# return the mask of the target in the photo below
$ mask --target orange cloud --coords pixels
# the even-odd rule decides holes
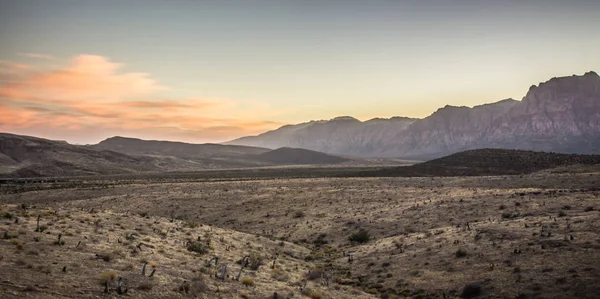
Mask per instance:
[[[105,57],[92,55],[80,55],[73,58],[68,66],[50,70],[37,69],[32,67],[15,67],[16,64],[8,62],[0,65],[0,69],[10,68],[11,72],[6,81],[0,71],[0,130],[51,138],[64,139],[82,143],[90,143],[114,135],[125,135],[146,138],[195,142],[222,141],[246,135],[252,135],[284,125],[280,123],[261,119],[286,112],[271,109],[264,102],[248,102],[242,103],[226,99],[207,99],[199,98],[169,99],[160,94],[166,92],[168,88],[160,84],[145,73],[121,72],[121,64],[112,62]]]

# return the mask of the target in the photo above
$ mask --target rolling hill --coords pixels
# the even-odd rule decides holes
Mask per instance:
[[[292,148],[281,148],[274,150],[257,155],[258,160],[270,163],[285,165],[319,164],[336,164],[348,161],[351,159],[348,159],[319,152],[304,149]]]
[[[515,150],[495,149],[475,149],[453,154],[448,156],[409,166],[384,168],[379,170],[359,172],[359,176],[389,176],[412,177],[435,176],[471,176],[494,175],[510,175],[525,174],[558,167],[582,164],[587,165],[600,164],[600,155],[589,155],[567,154]]]

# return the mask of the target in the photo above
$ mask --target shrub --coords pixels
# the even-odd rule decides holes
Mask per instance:
[[[325,233],[321,233],[313,242],[313,244],[318,245],[316,246],[321,246],[327,244],[328,242],[326,239],[325,241],[326,235]]]
[[[313,299],[321,299],[323,298],[323,294],[322,296],[321,292],[315,290],[310,293],[310,298]]]
[[[363,229],[360,229],[359,231],[353,234],[349,237],[349,240],[352,242],[361,243],[365,243],[369,241],[370,240],[370,236],[369,232]]]
[[[200,241],[193,241],[195,242],[190,242],[187,247],[187,250],[191,252],[195,252],[200,254],[204,254],[208,253],[209,249],[209,247],[204,243]]]
[[[191,293],[194,294],[204,293],[209,290],[209,288],[205,281],[203,276],[199,276],[192,279],[191,288]]]
[[[4,211],[0,213],[0,216],[5,218],[8,219],[13,219],[13,215],[11,213]]]
[[[564,212],[564,211],[560,211],[558,214],[559,217],[564,217],[568,215]]]
[[[586,207],[584,211],[587,212],[593,211],[594,209],[595,208],[591,206],[587,206],[589,207]]]
[[[109,282],[114,281],[117,277],[118,275],[116,271],[111,270],[103,272],[99,277],[100,281],[100,282],[103,286],[106,282]]]
[[[481,295],[482,293],[482,287],[477,284],[467,284],[463,289],[461,294],[460,297],[463,298],[468,299],[477,297]]]
[[[106,262],[109,262],[114,258],[112,253],[108,252],[103,252],[96,255],[96,256]]]
[[[302,211],[297,211],[293,214],[293,218],[301,218],[305,217],[305,213]]]
[[[151,290],[153,288],[153,284],[151,282],[147,281],[140,283],[137,288],[138,290],[147,291]]]
[[[467,256],[467,252],[463,249],[459,249],[455,252],[455,256],[458,258],[462,258]]]
[[[254,286],[255,284],[255,282],[253,278],[246,276],[241,279],[242,284],[246,286]]]
[[[276,280],[281,281],[285,281],[289,280],[290,275],[283,270],[279,268],[276,268],[271,270],[271,277]]]
[[[251,270],[256,271],[262,264],[263,266],[264,257],[259,254],[254,252],[249,255],[248,262],[249,262],[248,265]]]
[[[309,280],[315,280],[321,278],[323,274],[323,271],[320,269],[316,269],[309,271],[306,276],[306,279]]]

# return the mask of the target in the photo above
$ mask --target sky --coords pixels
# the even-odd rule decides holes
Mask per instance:
[[[256,134],[284,125],[348,115],[364,120],[376,117],[408,116],[423,118],[445,105],[472,106],[512,98],[520,100],[531,86],[555,77],[598,71],[600,64],[600,1],[508,0],[504,1],[468,0],[371,0],[367,1],[349,0],[214,0],[102,0],[0,0],[0,131],[87,144],[116,135],[150,139],[196,142],[219,142]]]

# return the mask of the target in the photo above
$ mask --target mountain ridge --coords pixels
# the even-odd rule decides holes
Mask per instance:
[[[300,149],[282,149],[272,150],[264,148],[215,144],[191,144],[180,142],[156,141],[116,136],[107,139],[95,145],[76,145],[61,141],[50,140],[37,137],[4,133],[0,133],[0,177],[9,178],[103,175],[178,172],[189,172],[213,169],[227,169],[272,166],[320,164],[337,164],[351,160],[314,151]]]
[[[295,125],[290,125],[254,136],[248,136],[229,141],[223,144],[246,145],[274,148],[289,146],[308,149],[336,155],[349,155],[367,157],[418,159],[431,159],[470,149],[485,148],[500,148],[587,154],[600,153],[600,78],[596,72],[591,71],[581,75],[555,77],[530,87],[526,95],[519,101],[509,98],[496,102],[477,105],[472,107],[447,105],[438,109],[423,119],[396,117],[388,119],[376,118],[366,121],[360,121],[348,116],[337,117],[329,120],[313,121]],[[350,121],[345,126],[340,125],[340,119]],[[368,126],[376,123],[378,127]]]

